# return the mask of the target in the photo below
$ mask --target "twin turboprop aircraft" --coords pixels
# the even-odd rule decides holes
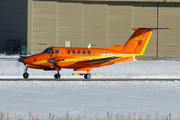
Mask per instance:
[[[26,67],[25,72],[22,76],[26,79],[30,76],[27,72],[28,68],[42,69],[45,70],[56,70],[57,72],[58,73],[54,75],[54,78],[59,79],[61,76],[59,72],[61,68],[65,68],[74,69],[74,71],[87,71],[87,73],[83,74],[85,79],[90,79],[92,75],[88,72],[92,69],[91,68],[104,66],[116,63],[124,62],[133,60],[134,57],[138,56],[143,55],[149,40],[151,36],[152,32],[156,30],[168,29],[170,28],[134,28],[135,31],[125,45],[112,46],[108,47],[94,48],[71,47],[50,47],[46,49],[41,53],[29,56],[21,56],[18,60],[18,61],[23,63]]]

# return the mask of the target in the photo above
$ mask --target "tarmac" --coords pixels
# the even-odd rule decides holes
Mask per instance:
[[[33,78],[25,79],[21,78],[23,79],[15,78],[9,78],[11,79],[7,78],[0,78],[0,81],[180,81],[180,78],[176,79],[178,78],[132,78],[134,79],[130,78],[125,78],[109,79],[82,79],[84,78],[80,79],[76,79],[78,78],[75,79],[71,78],[72,79],[66,78],[59,79],[47,78]]]

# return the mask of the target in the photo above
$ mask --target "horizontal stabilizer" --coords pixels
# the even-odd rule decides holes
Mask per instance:
[[[133,28],[133,30],[139,30],[137,29],[146,30],[152,31],[159,30],[172,30],[169,28]]]

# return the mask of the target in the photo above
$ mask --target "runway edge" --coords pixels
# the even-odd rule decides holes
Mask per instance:
[[[31,78],[27,79],[19,78],[0,78],[0,81],[180,81],[180,78],[111,78],[113,79],[109,78],[104,79],[98,78],[89,79],[73,78],[63,78],[59,79],[47,78]]]

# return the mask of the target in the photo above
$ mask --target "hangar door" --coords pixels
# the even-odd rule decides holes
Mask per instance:
[[[179,25],[180,19],[180,3],[159,3],[159,27],[167,27],[171,28],[171,30],[161,31],[159,31],[159,45],[158,56],[161,57],[180,57],[180,39],[179,41],[180,35],[180,23]]]
[[[154,28],[158,27],[157,24],[157,3],[152,3],[154,2],[150,3],[146,2],[144,3],[140,3],[136,2],[138,3],[133,3],[133,21],[132,19],[133,24],[133,28],[140,27],[145,27],[143,28],[147,27],[150,28],[148,27]],[[147,46],[146,50],[143,56],[143,57],[146,56],[157,56],[157,31],[154,31]]]

